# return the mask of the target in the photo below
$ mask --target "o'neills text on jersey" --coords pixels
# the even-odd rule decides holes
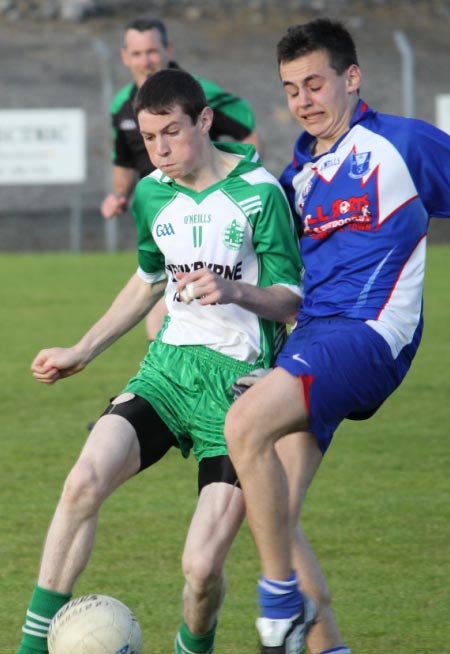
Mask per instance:
[[[191,224],[210,223],[212,219],[210,214],[189,214],[185,216],[184,217],[184,223],[187,224]]]

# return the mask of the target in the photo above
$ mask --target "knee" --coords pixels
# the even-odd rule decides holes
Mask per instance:
[[[203,551],[194,551],[196,552],[184,553],[182,563],[183,574],[191,591],[199,598],[210,594],[212,590],[216,588],[222,584],[223,576],[223,571],[221,566],[216,564],[212,557]]]
[[[61,498],[62,505],[73,514],[89,514],[98,510],[103,498],[100,489],[98,477],[92,464],[88,461],[81,459],[74,465],[65,482]]]
[[[240,410],[238,405],[234,404],[229,410],[226,416],[224,428],[224,433],[229,453],[234,465],[243,466],[247,460],[251,463],[252,458],[255,453],[252,446],[255,442],[253,431],[251,423],[247,420],[245,413],[242,409]]]

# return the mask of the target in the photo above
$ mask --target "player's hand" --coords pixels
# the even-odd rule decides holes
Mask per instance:
[[[70,376],[84,369],[85,365],[79,353],[73,348],[53,348],[40,351],[31,364],[31,370],[34,377],[37,381],[47,384],[53,384],[60,379]]]
[[[112,193],[105,197],[102,203],[100,208],[102,215],[105,219],[110,219],[118,216],[122,214],[126,210],[127,206],[127,198],[122,195],[116,195]]]
[[[224,279],[207,268],[202,268],[189,273],[176,273],[178,281],[177,289],[182,300],[188,303],[196,298],[202,305],[219,304],[227,304],[235,301],[235,295],[236,285],[234,281]]]
[[[235,400],[239,398],[246,390],[255,384],[272,371],[271,367],[268,369],[258,368],[251,372],[246,375],[237,378],[231,387]]]

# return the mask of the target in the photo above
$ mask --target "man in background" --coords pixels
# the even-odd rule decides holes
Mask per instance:
[[[105,197],[101,205],[101,213],[106,220],[122,214],[127,208],[136,183],[141,178],[153,171],[154,167],[149,158],[134,115],[133,102],[138,90],[150,75],[165,68],[180,68],[173,58],[173,44],[169,41],[166,27],[163,22],[148,15],[142,15],[132,20],[126,25],[121,55],[123,63],[130,71],[134,81],[120,90],[112,102],[111,109],[114,144],[113,149],[113,191]],[[206,96],[208,104],[214,111],[213,123],[210,134],[213,141],[223,139],[252,143],[261,154],[260,140],[255,128],[255,117],[251,107],[247,101],[227,92],[211,81],[195,76],[201,85]]]

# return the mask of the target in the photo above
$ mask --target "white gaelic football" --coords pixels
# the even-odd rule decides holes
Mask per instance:
[[[124,604],[115,598],[104,595],[87,595],[73,600],[63,606],[51,621],[48,634],[48,644],[49,654],[142,654],[142,636],[140,626],[132,611]]]

